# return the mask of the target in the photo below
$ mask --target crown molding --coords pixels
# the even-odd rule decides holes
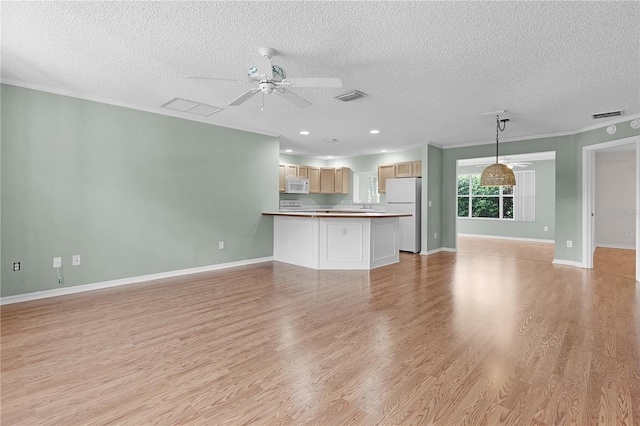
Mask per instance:
[[[589,131],[607,127],[610,125],[634,120],[640,118],[640,113],[636,114],[620,117],[572,131],[557,132],[512,138],[508,138],[500,139],[500,143],[516,142],[521,141],[566,136],[572,136]],[[485,140],[487,141],[482,141],[443,146],[442,149],[452,149],[491,144],[495,144],[495,140]],[[430,142],[429,144],[436,145]]]
[[[259,131],[250,128],[213,123],[204,117],[194,116],[193,115],[160,107],[151,108],[107,98],[97,96],[81,94],[64,89],[59,89],[37,84],[22,82],[10,79],[2,78],[0,83],[33,90],[65,96],[115,106],[176,118],[197,122],[213,126],[220,127],[273,137],[279,138],[281,134],[276,134]]]

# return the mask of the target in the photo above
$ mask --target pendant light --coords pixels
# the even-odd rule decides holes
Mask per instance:
[[[507,166],[498,162],[498,144],[499,140],[498,136],[499,132],[504,130],[509,119],[500,119],[499,114],[496,117],[496,163],[489,166],[482,172],[480,183],[481,186],[515,186],[516,184],[515,176],[512,170]],[[501,129],[500,123],[502,123],[502,127]]]

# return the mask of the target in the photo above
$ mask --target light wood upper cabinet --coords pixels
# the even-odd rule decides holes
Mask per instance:
[[[335,168],[335,188],[334,192],[338,193],[349,194],[350,173],[350,169],[345,167],[341,168]]]
[[[412,163],[410,162],[403,162],[401,163],[395,163],[395,177],[401,178],[402,177],[411,177],[412,175]]]
[[[297,178],[298,176],[298,167],[297,165],[289,164],[285,164],[285,177],[288,178]]]
[[[389,164],[385,165],[378,165],[378,193],[386,193],[386,179],[393,178],[395,177],[395,164]]]
[[[412,173],[412,177],[421,177],[422,175],[422,161],[412,161],[411,164]]]
[[[414,177],[421,177],[422,167],[422,161],[412,161],[408,162],[395,163],[395,178]]]
[[[320,181],[321,183],[320,176],[320,168],[314,167],[307,167],[307,170],[309,182],[309,193],[320,193],[321,188]]]
[[[323,168],[299,165],[287,164],[279,164],[279,186],[280,192],[285,192],[286,188],[286,178],[294,177],[308,179],[309,181],[309,193],[319,193],[326,194],[341,193],[345,194],[349,193],[350,185],[350,169],[345,167],[339,168]]]
[[[335,168],[320,168],[320,193],[334,193],[335,189]]]
[[[279,192],[285,192],[285,165],[281,164],[279,166]]]

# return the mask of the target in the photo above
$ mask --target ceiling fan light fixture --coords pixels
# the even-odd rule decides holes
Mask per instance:
[[[480,183],[481,186],[516,186],[516,181],[514,173],[512,169],[506,165],[499,163],[498,147],[499,139],[499,131],[504,131],[506,124],[510,119],[500,119],[500,115],[496,113],[496,163],[485,168],[481,176]],[[499,123],[503,124],[502,129]]]
[[[274,75],[274,81],[280,81],[285,79],[286,77],[286,73],[284,69],[277,65],[273,64],[272,65],[272,71]],[[247,74],[251,80],[252,76],[258,72],[258,68],[254,65],[248,69]],[[276,75],[280,77],[281,78],[276,78]]]

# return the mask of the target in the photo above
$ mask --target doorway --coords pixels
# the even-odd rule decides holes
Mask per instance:
[[[631,137],[624,139],[583,147],[583,267],[591,269],[597,266],[599,270],[613,265],[606,258],[620,260],[626,258],[633,264],[625,266],[629,272],[635,265],[635,280],[640,282],[640,215],[640,186],[636,183],[640,181],[640,137]],[[628,188],[634,188],[626,191],[624,195],[619,194],[616,201],[616,191],[615,180],[607,183],[606,169],[612,166],[608,161],[625,158],[633,160],[624,162],[627,172],[618,174]],[[624,200],[628,204],[619,204]],[[633,271],[628,274],[633,278]],[[597,248],[599,252],[594,258]]]

